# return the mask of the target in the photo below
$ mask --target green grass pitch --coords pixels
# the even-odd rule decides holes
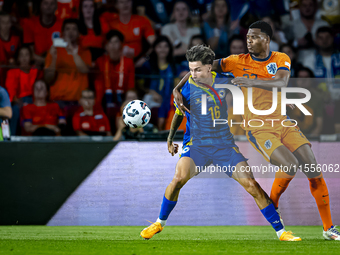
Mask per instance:
[[[0,254],[23,254],[27,255],[48,254],[101,254],[141,254],[145,255],[152,254],[290,254],[340,254],[340,241],[325,241],[322,237],[322,226],[294,226],[286,228],[302,238],[302,242],[279,242],[270,226],[202,226],[198,227],[190,226],[167,226],[161,233],[156,235],[151,240],[144,240],[138,235],[144,227],[134,226],[91,227],[87,226],[52,227],[42,226],[0,226]]]

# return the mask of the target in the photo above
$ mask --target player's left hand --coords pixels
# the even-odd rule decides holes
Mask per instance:
[[[254,86],[254,79],[250,79],[243,77],[238,77],[231,80],[232,83],[241,87],[250,87]]]
[[[167,141],[168,149],[169,153],[173,156],[178,152],[178,148],[179,148],[178,144],[175,144],[169,141]]]

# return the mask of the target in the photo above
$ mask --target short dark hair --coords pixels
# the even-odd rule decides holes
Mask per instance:
[[[257,28],[261,30],[261,32],[262,32],[269,36],[270,39],[272,39],[272,36],[273,32],[271,26],[267,22],[260,20],[261,21],[257,21],[253,23],[249,26],[250,30],[252,28]]]
[[[123,43],[125,38],[124,37],[124,36],[120,31],[116,30],[110,30],[106,35],[106,40],[107,42],[111,40],[114,36],[118,37],[119,40]]]
[[[77,28],[79,32],[79,23],[78,19],[77,19],[69,18],[71,19],[66,19],[63,21],[62,28],[62,32],[63,32],[67,24],[74,24],[78,27]]]
[[[332,31],[331,27],[325,26],[321,26],[323,27],[319,27],[316,32],[316,36],[318,36],[319,33],[329,33],[332,37],[333,35],[333,29]]]
[[[203,65],[211,64],[212,65],[215,58],[215,54],[212,49],[208,46],[202,45],[198,45],[194,46],[188,50],[187,49],[186,55],[187,61],[190,62],[201,61]]]

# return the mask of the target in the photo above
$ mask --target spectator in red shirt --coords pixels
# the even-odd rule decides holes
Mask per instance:
[[[116,5],[117,10],[119,11],[119,15],[109,23],[110,29],[114,29],[118,30],[123,34],[125,39],[123,51],[123,55],[132,58],[136,58],[141,56],[142,50],[142,38],[145,38],[151,46],[155,40],[155,34],[150,22],[148,19],[142,16],[132,14],[132,0],[117,0]],[[141,61],[145,58],[141,58],[140,61],[136,62],[136,65],[140,66],[146,61]],[[147,53],[151,53],[151,49],[150,51]]]
[[[11,133],[12,135],[16,135],[17,127],[19,121],[20,111],[22,105],[32,103],[33,90],[33,86],[36,80],[43,78],[43,72],[32,66],[33,58],[31,50],[28,46],[24,46],[19,49],[16,59],[17,65],[20,67],[11,69],[7,73],[6,81],[5,85],[12,103],[13,116],[10,123]]]
[[[12,25],[11,16],[8,14],[4,12],[0,12],[0,47],[4,49],[5,54],[4,58],[0,59],[1,64],[14,64],[14,57],[16,52],[20,45],[20,38],[19,36],[14,34],[12,30]]]
[[[23,34],[24,38],[23,40],[25,44],[31,44],[32,50],[34,53],[34,57],[37,66],[42,66],[45,61],[45,57],[53,42],[52,39],[55,38],[59,38],[61,33],[62,22],[58,20],[55,14],[57,7],[57,0],[42,0],[40,7],[40,16],[33,17],[29,19],[24,19],[21,21],[21,25],[23,28]]]
[[[62,20],[72,18],[78,18],[79,6],[79,0],[58,0],[57,6],[58,6],[56,11],[55,13],[58,19]]]
[[[20,48],[16,57],[16,62],[19,68],[14,68],[9,70],[7,74],[5,86],[9,94],[11,102],[19,103],[20,99],[24,103],[32,103],[33,87],[36,80],[43,78],[43,73],[32,65],[33,59],[33,54],[29,46],[24,46]]]
[[[84,110],[75,114],[72,121],[73,125],[73,128],[79,136],[93,135],[112,136],[110,129],[109,121],[104,112],[101,110],[94,108],[95,102],[95,95],[94,91],[90,90],[84,90],[82,93],[82,98],[80,99],[80,103],[83,109]]]
[[[104,40],[103,31],[108,31],[108,25],[105,23],[101,23],[99,17],[98,11],[95,4],[94,0],[83,0],[80,2],[79,23],[80,41],[80,45],[85,48],[89,48],[91,52],[92,56],[92,62],[99,56],[103,54],[103,46]]]
[[[60,135],[61,129],[66,123],[64,115],[57,103],[52,103],[48,101],[49,94],[48,87],[43,80],[37,80],[34,85],[34,100],[33,104],[30,104],[23,107],[22,114],[22,118],[24,125],[24,130],[29,134],[36,136],[49,136]]]
[[[125,93],[130,89],[134,88],[135,84],[135,72],[133,60],[123,56],[122,52],[124,40],[123,34],[116,30],[111,30],[106,36],[106,42],[105,46],[106,54],[100,57],[96,61],[96,66],[99,70],[99,74],[95,82],[97,97],[97,103],[101,103],[105,92],[106,106],[109,107],[120,107],[125,99]]]

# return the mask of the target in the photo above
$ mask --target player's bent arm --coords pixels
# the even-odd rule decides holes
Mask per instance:
[[[213,61],[212,70],[213,71],[218,72],[216,73],[221,73],[223,72],[219,63],[220,59],[217,59]]]
[[[173,139],[177,131],[177,130],[181,124],[183,120],[183,115],[178,115],[180,114],[175,113],[173,117],[171,125],[169,134],[167,140],[171,144],[173,141]]]
[[[269,78],[257,79],[251,79],[243,77],[238,77],[233,79],[231,82],[242,87],[255,87],[263,89],[270,90],[271,91],[273,87],[277,87],[279,91],[284,87],[287,87],[290,75],[290,72],[285,70],[278,70],[276,74],[274,79]]]
[[[174,99],[176,103],[178,108],[183,115],[185,116],[185,111],[188,111],[190,114],[190,110],[187,109],[183,104],[183,97],[180,91],[189,78],[191,74],[189,71],[180,81],[177,86],[173,89],[173,93]]]

